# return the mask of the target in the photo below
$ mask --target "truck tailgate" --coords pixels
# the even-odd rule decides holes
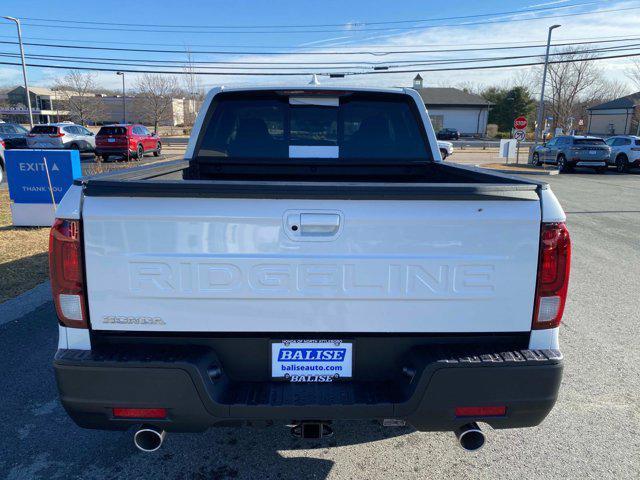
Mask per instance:
[[[180,332],[515,332],[531,330],[541,219],[539,200],[466,201],[462,200],[345,200],[125,197],[87,196],[82,207],[90,324],[93,330]]]

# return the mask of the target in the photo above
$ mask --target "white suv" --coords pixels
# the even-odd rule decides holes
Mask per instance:
[[[607,139],[606,142],[611,148],[611,155],[608,163],[611,165],[615,165],[617,171],[620,173],[626,172],[629,168],[640,167],[640,137],[636,136],[615,136]]]
[[[27,147],[31,149],[69,149],[78,150],[82,152],[93,152],[95,149],[95,135],[85,127],[71,123],[63,122],[47,124],[36,125],[32,128],[27,137]]]

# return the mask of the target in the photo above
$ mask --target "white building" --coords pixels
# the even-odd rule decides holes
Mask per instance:
[[[485,135],[488,120],[489,110],[492,104],[479,95],[471,94],[455,88],[424,87],[422,77],[418,74],[414,80],[413,88],[418,91],[426,106],[434,128],[436,132],[443,128],[455,128],[463,135],[481,136]]]
[[[635,93],[589,108],[588,133],[590,134],[606,136],[611,135],[621,135],[625,134],[638,135],[640,131],[640,92]]]

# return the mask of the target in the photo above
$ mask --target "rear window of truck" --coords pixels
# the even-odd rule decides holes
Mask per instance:
[[[195,157],[220,157],[230,159],[282,159],[302,157],[313,158],[416,160],[423,161],[432,159],[420,117],[411,97],[399,94],[348,94],[320,96],[278,94],[241,94],[231,93],[219,95],[216,99],[195,153]]]
[[[126,133],[126,128],[124,127],[116,127],[110,126],[108,127],[102,127],[99,131],[97,135],[125,135]]]

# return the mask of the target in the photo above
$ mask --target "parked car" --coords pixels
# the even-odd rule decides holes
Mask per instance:
[[[437,142],[439,150],[441,154],[442,160],[445,160],[448,156],[452,155],[454,150],[453,148],[453,144],[450,142],[442,141],[438,140]]]
[[[602,138],[586,136],[558,136],[545,143],[536,147],[532,156],[533,163],[538,166],[544,164],[556,164],[560,172],[565,173],[573,171],[574,167],[584,167],[593,168],[599,173],[603,173],[607,170],[607,166],[611,152],[610,148]]]
[[[557,338],[567,294],[571,247],[563,210],[547,184],[442,162],[423,100],[415,90],[303,86],[213,89],[204,102],[183,161],[87,177],[70,187],[58,207],[50,241],[51,287],[60,334],[54,367],[62,405],[79,427],[116,430],[137,429],[133,441],[143,452],[159,449],[167,432],[199,432],[213,426],[281,423],[291,425],[293,435],[316,440],[332,432],[332,420],[378,420],[387,427],[410,425],[421,431],[453,431],[465,450],[481,448],[485,438],[476,421],[499,429],[538,426],[555,405],[564,365]]]
[[[67,122],[36,125],[32,128],[27,136],[27,147],[33,149],[68,149],[77,150],[81,152],[94,152],[95,148],[95,137],[93,133],[83,126]]]
[[[640,137],[636,136],[615,136],[607,139],[606,142],[611,148],[611,152],[608,163],[615,166],[617,171],[620,173],[626,172],[629,168],[640,167]]]
[[[27,129],[16,123],[2,123],[0,126],[0,141],[3,141],[6,149],[19,149],[28,147],[26,140],[29,132]]]
[[[444,140],[457,140],[460,138],[460,134],[458,130],[454,128],[442,128],[437,134],[437,139]]]
[[[150,132],[145,126],[137,124],[116,124],[102,127],[96,136],[96,154],[101,157],[104,161],[108,161],[110,157],[116,156],[120,156],[128,158],[141,159],[145,154],[150,153],[157,157],[161,154],[162,148],[162,142],[160,137],[155,133]]]

